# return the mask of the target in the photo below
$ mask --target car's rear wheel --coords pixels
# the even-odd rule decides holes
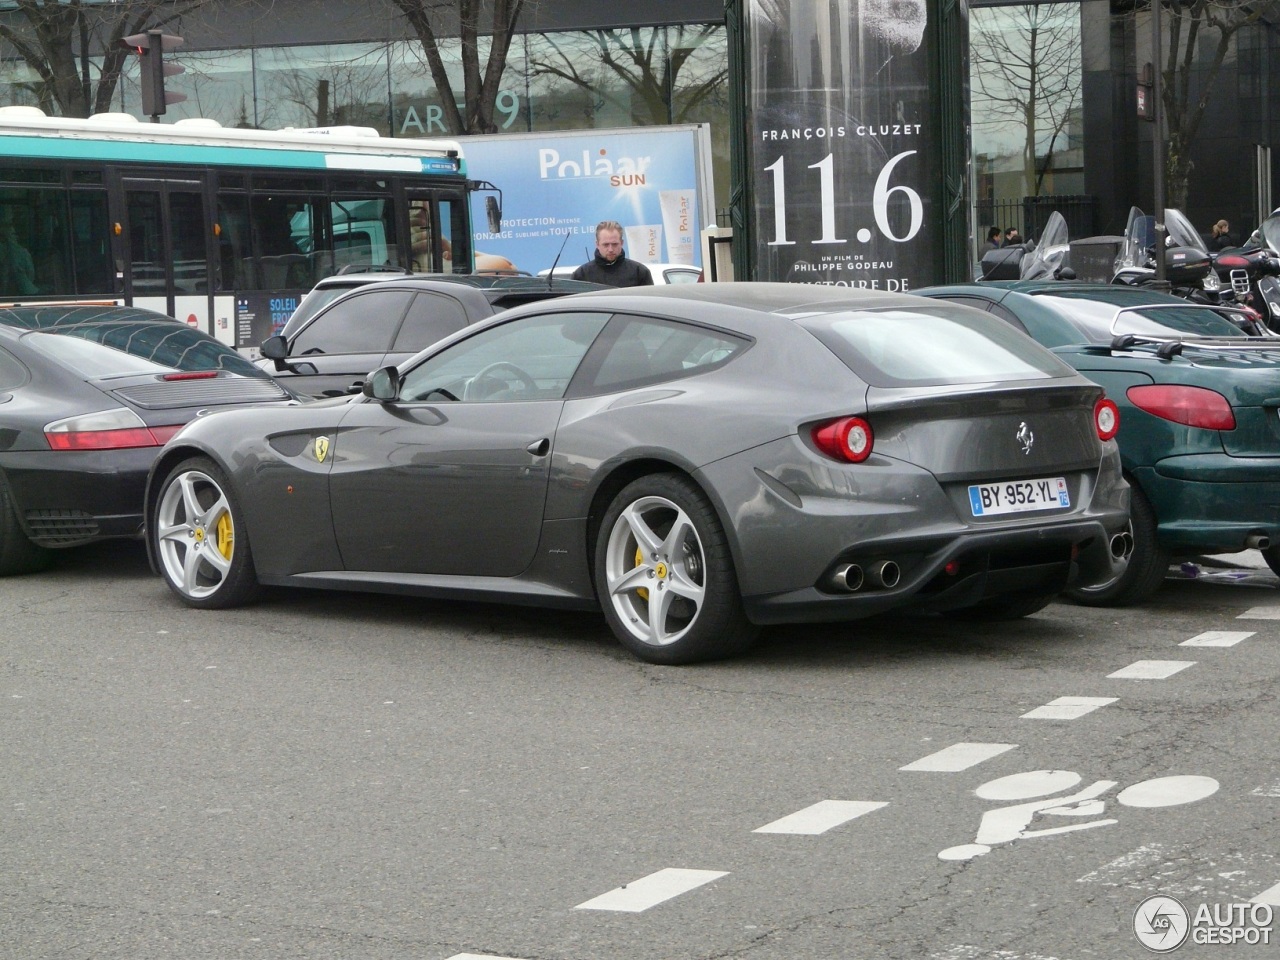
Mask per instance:
[[[726,536],[712,505],[691,480],[676,474],[656,474],[633,481],[616,496],[604,516],[596,539],[595,570],[597,593],[606,619],[623,646],[647,662],[673,665],[724,658],[747,650],[758,632],[745,616]]]
[[[1123,572],[1111,581],[1094,586],[1069,588],[1065,595],[1079,604],[1093,606],[1118,606],[1139,602],[1151,596],[1160,586],[1167,573],[1170,562],[1170,551],[1157,542],[1157,519],[1147,499],[1138,486],[1131,481],[1130,520],[1129,532],[1132,539],[1132,549]]]
[[[47,567],[52,559],[51,551],[36,545],[25,534],[18,519],[16,510],[4,478],[0,476],[0,577],[33,572]]]
[[[1280,547],[1270,547],[1261,551],[1264,559],[1270,569],[1278,576],[1280,576]]]
[[[164,480],[147,530],[162,574],[171,589],[189,606],[204,608],[225,608],[251,601],[259,590],[243,515],[223,471],[209,459],[201,457],[184,461],[173,469]]]

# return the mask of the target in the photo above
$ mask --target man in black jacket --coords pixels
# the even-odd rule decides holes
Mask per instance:
[[[623,229],[619,222],[606,220],[599,223],[596,228],[596,254],[592,260],[578,267],[571,276],[576,280],[583,280],[618,287],[653,285],[652,275],[646,266],[625,256],[622,243]]]

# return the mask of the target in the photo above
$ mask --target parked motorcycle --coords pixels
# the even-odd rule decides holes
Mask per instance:
[[[1256,312],[1273,331],[1280,332],[1280,213],[1273,213],[1250,237],[1242,247],[1220,251],[1214,259],[1215,270],[1237,303]]]
[[[1170,293],[1193,302],[1212,304],[1220,303],[1221,284],[1213,264],[1213,259],[1203,239],[1181,212],[1173,208],[1166,208],[1164,221],[1167,232],[1164,254],[1165,278],[1170,285]],[[1124,243],[1116,259],[1112,283],[1146,287],[1156,282],[1156,246],[1155,219],[1136,206],[1131,208],[1126,226]]]
[[[1039,241],[1029,239],[1022,244],[986,251],[979,265],[979,280],[998,280],[1075,279],[1075,273],[1064,263],[1069,253],[1068,228],[1063,216],[1055,211],[1048,219]]]

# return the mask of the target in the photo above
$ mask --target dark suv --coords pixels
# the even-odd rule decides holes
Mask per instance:
[[[381,278],[346,291],[312,316],[292,317],[281,332],[261,343],[259,366],[295,392],[310,397],[340,396],[359,391],[366,374],[385,365],[399,364],[433,343],[477,321],[513,306],[603,288],[599,285],[580,281],[524,277],[472,275],[436,275]]]

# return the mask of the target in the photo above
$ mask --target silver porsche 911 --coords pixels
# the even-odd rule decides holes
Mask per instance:
[[[441,341],[403,365],[372,372],[361,395],[285,408],[243,409],[199,418],[170,441],[152,470],[147,495],[148,546],[153,564],[184,603],[216,609],[247,602],[263,584],[480,599],[547,607],[600,608],[621,643],[644,660],[674,665],[744,652],[763,623],[852,620],[896,608],[1005,620],[1039,610],[1067,585],[1107,582],[1124,570],[1128,496],[1115,443],[1117,408],[1097,387],[1020,332],[981,311],[915,297],[795,284],[738,283],[671,286],[584,294],[512,310]]]

